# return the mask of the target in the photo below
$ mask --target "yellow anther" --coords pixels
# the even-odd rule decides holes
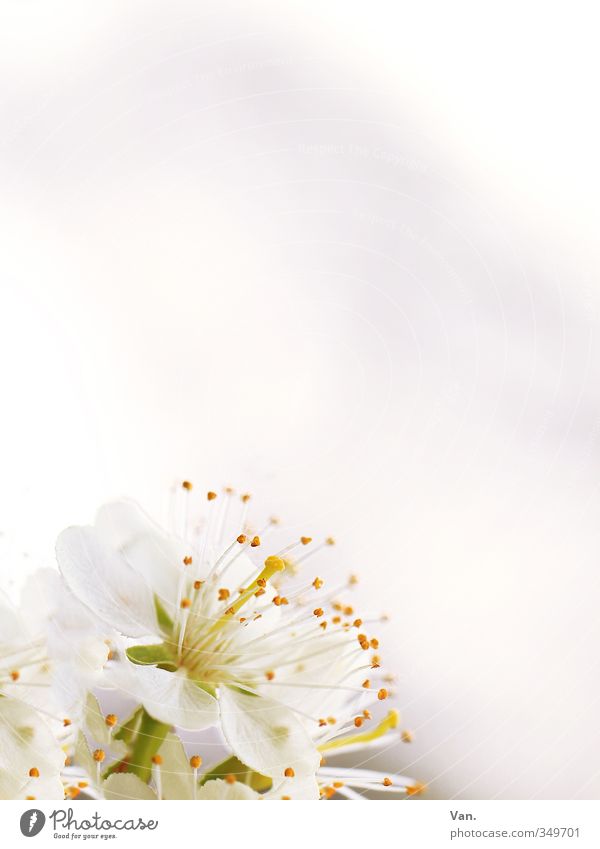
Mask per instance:
[[[260,587],[255,593],[254,595],[257,597],[259,597],[262,595],[266,592],[264,588]]]
[[[16,682],[20,677],[20,672],[17,670],[12,670],[10,673],[11,680]]]
[[[228,784],[232,784],[236,783],[236,776],[232,774],[229,774],[225,776],[225,780]]]
[[[236,611],[234,606],[231,606],[225,610],[225,616],[230,616],[234,614],[235,614]]]
[[[308,545],[311,541],[312,543],[312,538],[310,537],[302,536],[300,539],[300,541],[303,546]]]
[[[230,596],[230,590],[226,588],[220,588],[218,591],[218,600],[221,601],[227,600]]]
[[[327,723],[325,719],[321,718],[318,721],[319,727],[323,727],[327,725]]]
[[[393,782],[392,781],[389,777],[385,777],[383,780],[383,785],[387,787],[392,786]]]
[[[162,765],[163,761],[163,757],[159,754],[155,754],[151,759],[153,764],[157,765],[158,766]]]
[[[410,743],[413,742],[414,737],[412,732],[408,730],[403,730],[401,733],[401,737],[402,741],[406,743]]]
[[[328,724],[332,725],[336,723],[336,718],[332,716],[329,716],[327,719]]]
[[[369,679],[365,679],[361,686],[366,689],[369,689],[370,687],[370,681]]]
[[[363,624],[362,619],[358,618],[354,620],[353,625],[354,627],[359,628],[360,628],[362,624]]]
[[[105,724],[110,728],[114,727],[117,723],[118,721],[118,717],[114,714],[111,713],[105,716]]]
[[[422,793],[427,789],[427,785],[417,781],[414,785],[408,786],[406,788],[406,792],[408,796],[413,796]]]
[[[71,719],[65,718],[63,720],[63,726],[66,727],[70,726],[72,723]]]
[[[314,609],[313,613],[316,617],[320,617],[324,615],[324,612],[322,608],[318,607],[319,608]]]
[[[185,479],[182,483],[182,488],[188,491],[190,491],[193,489],[193,485],[190,481],[186,480]]]
[[[272,681],[275,677],[275,672],[271,670],[265,672],[265,676],[268,681]]]
[[[380,665],[381,661],[381,657],[378,655],[373,655],[371,659],[373,664],[375,664]]]
[[[324,582],[321,578],[317,577],[316,577],[312,584],[313,587],[317,590],[321,588],[323,586]]]
[[[210,501],[215,500],[217,497],[217,493],[213,491],[208,491],[207,494],[207,500]]]
[[[246,542],[247,538],[245,534],[240,534],[237,538],[237,542],[240,544],[244,544]]]
[[[329,624],[325,621],[324,621],[320,623],[319,622],[319,626],[324,630],[327,628],[327,624]]]
[[[354,610],[351,606],[347,606],[343,608],[343,611],[344,615],[348,616],[352,616],[354,612]]]
[[[367,719],[371,719],[371,714],[369,710],[368,709],[364,709],[363,712],[363,716]]]
[[[64,762],[64,766],[71,766],[73,761],[72,757],[68,756],[66,756]]]
[[[241,495],[241,500],[243,503],[247,503],[251,499],[251,495],[247,493]]]
[[[277,606],[281,606],[282,603],[281,596],[277,595],[273,597],[272,602],[274,604]]]
[[[332,537],[330,536],[325,539],[325,541],[326,545],[331,546],[335,545],[335,539]]]
[[[69,786],[65,788],[65,795],[74,800],[81,792],[81,788],[73,786]]]
[[[388,693],[387,689],[383,688],[379,689],[379,690],[377,695],[379,700],[383,700],[387,699],[388,695]]]
[[[105,751],[101,749],[96,749],[93,753],[93,758],[96,762],[101,763],[105,760],[106,754],[105,756]]]
[[[344,783],[340,781],[335,781],[337,782],[333,782],[332,785],[334,788],[339,789],[343,787],[344,785]]]
[[[295,772],[293,768],[289,767],[287,767],[284,771],[284,776],[288,778],[292,778],[295,777]]]
[[[332,620],[332,624],[339,624],[341,621],[341,617],[337,616],[333,616],[331,622]]]
[[[191,607],[192,601],[188,598],[183,598],[180,603],[180,607],[183,609],[187,609]]]
[[[40,775],[39,769],[35,767],[32,767],[29,771],[29,776],[32,778],[38,778]]]
[[[200,590],[201,587],[203,583],[203,581],[199,580],[195,580],[193,586],[196,591]]]
[[[362,717],[358,716],[359,717],[355,717],[354,721],[354,725],[359,728],[362,726],[364,721]]]
[[[187,566],[192,564],[193,560],[194,559],[190,556],[188,555],[183,558],[183,564]]]
[[[359,580],[357,575],[353,574],[352,573],[349,577],[348,582],[350,586],[356,585],[357,584]]]
[[[254,536],[250,544],[252,548],[253,547],[257,547],[260,546],[261,542],[259,536]]]
[[[258,586],[262,588],[266,587],[266,580],[262,578],[258,578],[256,582]]]
[[[194,755],[190,757],[190,761],[189,761],[191,769],[198,769],[202,764],[202,757],[198,755]]]
[[[84,781],[80,781],[79,783],[78,781],[78,787],[82,789],[86,788],[88,786],[88,782]]]

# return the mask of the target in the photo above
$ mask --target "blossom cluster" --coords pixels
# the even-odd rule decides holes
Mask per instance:
[[[305,536],[278,549],[270,543],[278,522],[271,518],[260,530],[248,521],[250,495],[206,493],[203,522],[195,521],[198,510],[190,481],[179,484],[175,532],[162,530],[131,500],[103,505],[93,526],[66,528],[55,545],[58,569],[41,569],[26,580],[18,607],[0,596],[0,798],[33,799],[95,798],[100,799],[363,799],[374,791],[399,798],[417,794],[424,786],[404,776],[339,765],[338,757],[412,739],[409,731],[400,729],[398,711],[389,707],[393,678],[383,670],[378,639],[371,629],[382,617],[361,617],[348,597],[358,581],[355,576],[332,588],[323,576],[306,571],[335,541],[329,537],[320,544]],[[202,748],[197,732],[207,732],[206,749],[221,748],[217,763]]]

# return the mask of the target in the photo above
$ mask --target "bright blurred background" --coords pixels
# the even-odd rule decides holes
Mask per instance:
[[[331,570],[360,572],[368,607],[393,614],[383,639],[385,660],[398,670],[398,703],[416,741],[379,754],[369,765],[405,772],[429,784],[429,798],[597,798],[600,792],[598,561],[600,398],[597,238],[600,134],[596,104],[599,66],[593,4],[533,2],[254,2],[5,0],[0,11],[1,147],[0,349],[2,357],[0,536],[2,584],[14,592],[28,570],[52,562],[54,538],[65,525],[91,521],[97,506],[107,498],[129,494],[159,518],[166,518],[170,487],[184,476],[206,489],[229,484],[253,491],[257,518],[276,512],[289,522],[290,534],[336,535]]]

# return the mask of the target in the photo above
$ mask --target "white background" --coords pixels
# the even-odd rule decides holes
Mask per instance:
[[[2,383],[0,523],[3,581],[13,591],[32,566],[51,563],[54,537],[67,524],[89,521],[103,499],[130,494],[159,517],[166,517],[169,486],[187,476],[201,489],[229,484],[254,491],[257,517],[276,511],[290,522],[290,535],[334,533],[339,540],[330,568],[360,571],[368,608],[392,613],[383,656],[399,673],[398,703],[416,741],[370,762],[426,781],[432,798],[597,798],[600,788],[598,648],[598,265],[594,250],[598,197],[597,48],[592,4],[438,2],[408,3],[53,2],[4,0],[0,14],[1,115],[0,340]]]

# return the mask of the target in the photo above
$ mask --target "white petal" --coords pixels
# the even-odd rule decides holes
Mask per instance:
[[[218,704],[216,699],[189,679],[182,673],[169,672],[153,666],[138,666],[128,662],[122,665],[120,679],[122,689],[141,703],[154,718],[162,722],[188,729],[201,730],[217,724],[219,717]]]
[[[280,800],[284,797],[288,797],[292,800],[319,800],[319,787],[315,776],[299,776],[292,778],[287,778],[279,783],[274,782],[274,787],[263,797],[269,800]]]
[[[172,616],[176,611],[179,578],[184,570],[183,558],[191,552],[183,541],[168,535],[146,515],[134,501],[123,500],[104,505],[98,512],[95,525],[104,540],[116,550],[120,552],[128,563],[138,574],[142,575],[147,583],[158,596],[168,613]]]
[[[59,777],[64,761],[64,753],[40,715],[30,708],[7,697],[1,697],[0,702],[0,798],[8,799],[15,798],[22,799],[29,794],[38,798],[52,799],[57,798],[62,799],[64,795]],[[28,771],[34,767],[39,771],[39,778],[31,778]]]
[[[96,529],[89,527],[71,527],[62,532],[57,541],[56,552],[60,570],[73,594],[104,621],[127,636],[139,637],[158,632],[152,591],[141,576],[135,572],[119,553],[106,544]]]
[[[105,799],[115,800],[124,799],[157,800],[156,793],[137,776],[131,773],[112,773],[102,784],[102,788]]]
[[[272,777],[275,783],[283,781],[285,768],[291,767],[299,778],[314,775],[320,762],[320,755],[302,724],[290,710],[266,698],[243,693],[230,687],[221,687],[219,692],[222,729],[229,745],[237,757],[245,764],[261,774]]]
[[[178,799],[193,799],[193,772],[182,744],[178,737],[173,734],[167,734],[165,740],[161,746],[159,752],[163,760],[160,768],[161,772],[161,778],[162,798],[167,800]]]
[[[236,782],[231,784],[221,779],[215,779],[207,782],[199,789],[197,796],[198,800],[257,800],[262,797],[249,787],[241,782]]]

